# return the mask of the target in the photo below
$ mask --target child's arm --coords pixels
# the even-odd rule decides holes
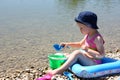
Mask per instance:
[[[89,58],[94,59],[101,59],[104,55],[104,53],[101,54],[99,51],[96,51],[92,49],[88,49],[87,54],[85,55],[89,56],[87,57],[92,56]]]
[[[60,44],[66,47],[67,46],[69,46],[78,48],[82,47],[80,46],[83,45],[85,41],[85,38],[84,38],[79,42],[67,42],[66,43],[64,42]]]

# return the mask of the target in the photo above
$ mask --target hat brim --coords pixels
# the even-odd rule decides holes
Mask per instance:
[[[75,21],[83,24],[94,29],[99,29],[97,25],[93,25],[89,23],[85,22],[84,22],[81,20],[77,18],[75,18]]]

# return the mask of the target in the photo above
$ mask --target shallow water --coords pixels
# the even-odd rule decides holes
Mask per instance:
[[[120,9],[119,11],[120,5],[120,0],[43,0],[0,0],[0,59],[0,66],[1,70],[0,72],[7,72],[6,69],[11,70],[17,68],[24,68],[32,66],[43,66],[45,65],[41,65],[41,61],[43,61],[42,64],[46,64],[47,60],[47,55],[50,53],[55,53],[55,52],[52,47],[53,43],[58,43],[66,41],[79,41],[84,36],[80,34],[79,30],[76,26],[74,19],[78,14],[81,11],[87,10],[95,12],[98,16],[98,26],[100,27],[99,31],[102,33],[106,43],[105,45],[106,51],[115,51],[116,49],[120,49],[119,40],[120,42],[120,21]]]

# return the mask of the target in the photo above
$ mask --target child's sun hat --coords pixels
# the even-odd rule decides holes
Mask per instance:
[[[84,12],[80,12],[78,16],[78,17],[75,18],[75,21],[83,24],[94,29],[99,29],[97,25],[97,15],[94,13],[90,11],[82,11]]]

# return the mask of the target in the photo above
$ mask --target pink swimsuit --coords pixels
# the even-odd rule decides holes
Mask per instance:
[[[91,39],[88,39],[88,35],[85,36],[86,37],[85,44],[88,47],[94,50],[97,50],[96,44],[94,43],[94,41],[96,39],[96,37],[100,36],[103,39],[102,36],[99,33],[94,35]],[[102,63],[100,59],[99,60],[93,60],[95,63],[100,64]],[[103,40],[104,41],[104,40]]]

